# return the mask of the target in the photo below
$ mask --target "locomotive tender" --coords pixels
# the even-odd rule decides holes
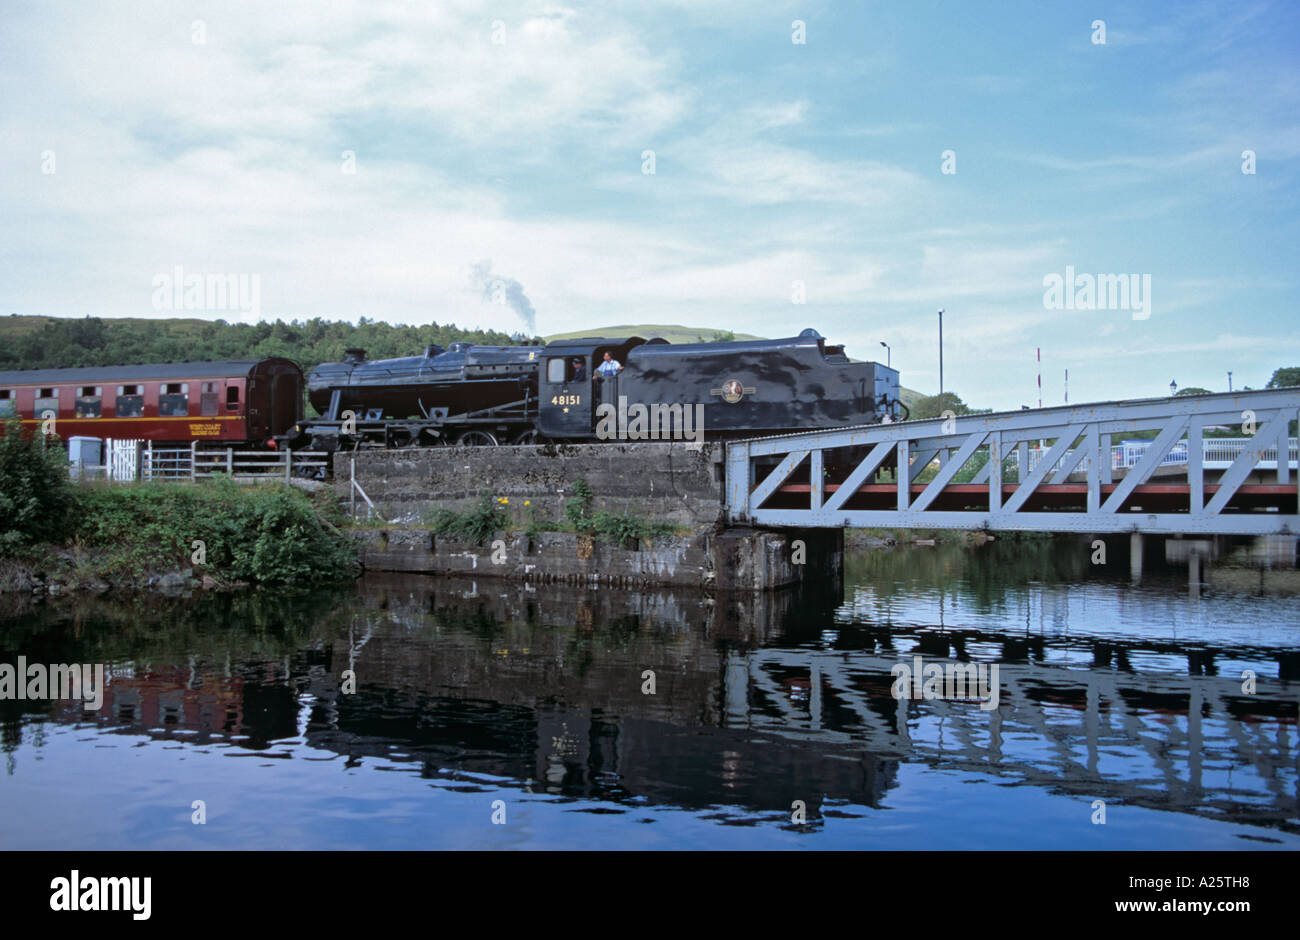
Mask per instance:
[[[876,362],[852,362],[841,347],[830,345],[813,329],[794,338],[681,345],[642,337],[561,339],[544,346],[477,346],[467,343],[427,347],[422,356],[369,361],[362,349],[349,350],[342,361],[322,364],[310,373],[307,384],[309,402],[323,417],[299,423],[281,439],[291,447],[332,450],[362,446],[402,446],[456,443],[490,445],[554,441],[581,442],[608,438],[600,419],[616,410],[621,418],[637,406],[704,413],[703,436],[709,439],[748,437],[807,428],[835,427],[906,419],[908,413],[899,398],[899,373]],[[607,351],[624,368],[606,377],[597,372]],[[668,439],[668,429],[652,425],[646,439]]]

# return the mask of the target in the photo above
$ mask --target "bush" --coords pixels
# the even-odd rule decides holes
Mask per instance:
[[[589,485],[584,480],[580,479],[575,482],[573,489],[575,497],[566,501],[565,506],[565,513],[570,523],[577,532],[586,531],[586,527],[590,522],[587,512],[590,506],[592,495]]]
[[[191,567],[230,579],[274,583],[312,583],[350,575],[356,566],[356,555],[312,498],[288,486],[243,486],[223,479],[196,486],[156,483],[79,489],[75,494],[77,540],[85,547],[111,549],[113,564],[141,574],[150,568]],[[202,560],[195,563],[196,541],[201,542]]]
[[[37,541],[60,540],[65,532],[71,493],[66,453],[56,441],[47,442],[35,433],[25,430],[16,418],[5,420],[0,441],[0,555],[10,554]]]
[[[511,520],[503,506],[493,498],[490,492],[482,491],[477,506],[467,511],[458,513],[450,510],[438,509],[429,514],[428,522],[437,533],[481,542],[485,541],[498,531],[506,528]]]
[[[616,514],[603,510],[596,512],[594,516],[588,514],[592,496],[589,485],[579,478],[574,485],[575,497],[565,503],[566,515],[576,532],[595,535],[620,544],[630,540],[670,534],[675,530],[671,524],[648,521],[632,514]]]

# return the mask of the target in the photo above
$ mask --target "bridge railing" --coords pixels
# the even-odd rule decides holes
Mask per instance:
[[[1203,438],[1202,465],[1204,469],[1226,469],[1244,451],[1255,442],[1249,437],[1234,438]],[[1137,466],[1152,441],[1147,440],[1124,441],[1111,447],[1111,470],[1126,469]],[[1189,459],[1186,441],[1179,441],[1161,459],[1159,467],[1185,467]],[[1264,449],[1256,469],[1275,469],[1279,447],[1275,444]],[[1029,461],[1025,473],[1032,472],[1048,449],[1031,445],[1029,449]],[[1296,437],[1288,439],[1288,458],[1293,469],[1300,463]],[[1052,469],[1056,469],[1073,455],[1068,451]],[[1020,472],[1013,457],[1009,463],[1012,473]]]
[[[1292,458],[1297,448],[1289,427],[1300,415],[1300,387],[1214,395],[1111,402],[805,432],[727,444],[725,512],[732,523],[798,527],[954,528],[1052,531],[1238,534],[1300,533],[1300,500],[1291,459],[1277,460],[1280,448]],[[1253,436],[1238,440],[1205,438],[1205,429],[1250,422],[1259,429]],[[1148,483],[1157,467],[1182,467],[1185,473]],[[1136,432],[1155,432],[1152,441],[1122,440]]]
[[[1249,447],[1256,443],[1252,437],[1235,438],[1203,438],[1202,464],[1205,469],[1225,469]],[[1126,441],[1113,449],[1113,467],[1117,469],[1135,466],[1144,455],[1150,442],[1143,441]],[[1277,443],[1263,448],[1256,469],[1276,469],[1279,450]],[[1187,445],[1183,441],[1161,460],[1161,467],[1188,463]],[[1293,467],[1297,466],[1297,438],[1289,438],[1287,445],[1288,462]]]

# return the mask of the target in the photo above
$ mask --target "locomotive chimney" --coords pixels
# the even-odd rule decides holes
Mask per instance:
[[[366,350],[359,348],[350,348],[345,350],[344,361],[349,363],[356,364],[366,359]]]

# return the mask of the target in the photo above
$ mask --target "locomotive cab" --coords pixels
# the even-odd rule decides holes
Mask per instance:
[[[565,439],[587,439],[593,435],[595,408],[604,401],[618,402],[618,377],[601,379],[595,375],[606,351],[623,364],[631,348],[646,342],[638,336],[625,339],[589,338],[554,341],[542,353],[543,365],[539,375],[538,397],[539,401],[538,429],[546,438]]]

